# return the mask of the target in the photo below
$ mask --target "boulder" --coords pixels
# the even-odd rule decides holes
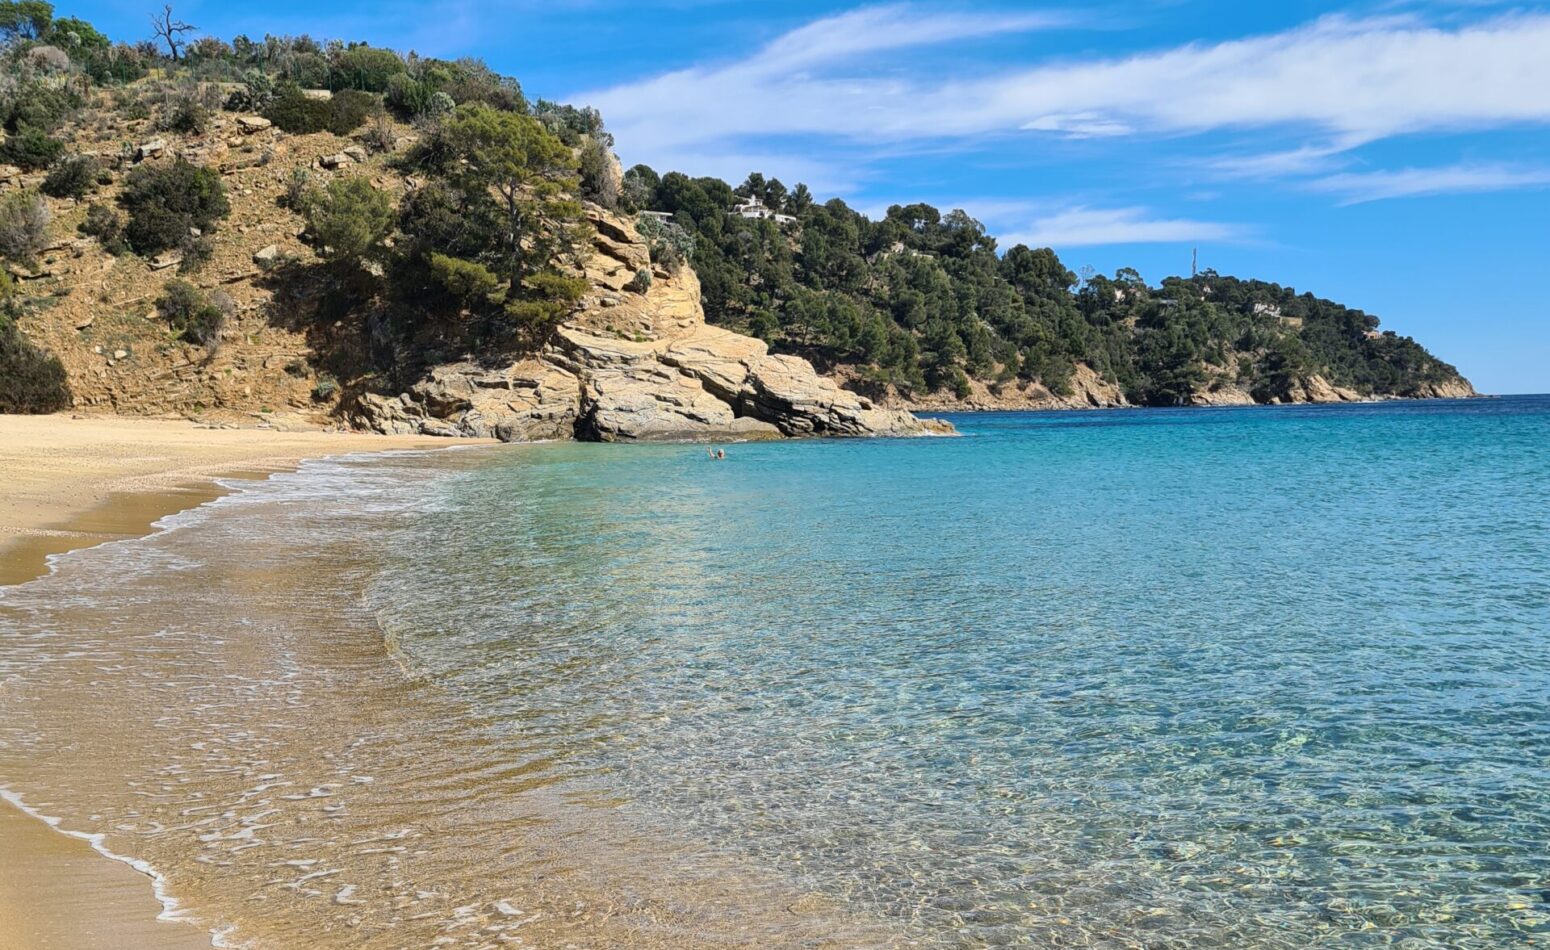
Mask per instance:
[[[357,163],[365,163],[368,158],[368,153],[363,147],[356,145],[343,148],[340,153]]]
[[[819,435],[838,436],[904,436],[928,434],[924,426],[908,411],[878,408],[870,400],[842,388],[831,379],[818,375],[807,360],[794,356],[762,356],[749,364],[748,394],[740,401],[747,414],[774,424],[787,436]]]
[[[317,160],[319,167],[328,170],[334,170],[348,165],[352,163],[352,158],[344,152],[341,152],[322,156]]]
[[[135,151],[135,161],[140,162],[160,155],[167,149],[167,142],[163,139],[158,137],[150,140],[138,146]]]
[[[262,268],[272,267],[280,261],[280,251],[277,245],[270,244],[255,252],[252,256],[253,263]]]
[[[251,134],[271,128],[272,122],[266,118],[259,116],[241,116],[236,119],[238,127],[245,134]]]
[[[668,366],[653,362],[641,366],[595,374],[585,380],[583,392],[583,416],[578,432],[581,437],[605,441],[670,441],[745,440],[781,438],[780,430],[767,422],[736,414],[733,406],[705,390],[699,381]]]

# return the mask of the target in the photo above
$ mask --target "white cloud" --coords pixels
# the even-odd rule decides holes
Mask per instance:
[[[1194,44],[1126,57],[1040,64],[957,78],[937,61],[912,70],[907,57],[889,63],[889,71],[856,60],[870,53],[1056,26],[1060,20],[1037,16],[931,13],[907,6],[873,7],[815,21],[734,62],[690,68],[573,97],[601,108],[632,160],[734,139],[817,135],[845,138],[875,149],[904,143],[1032,133],[1082,137],[1281,128],[1309,131],[1336,146],[1315,146],[1257,159],[1261,171],[1316,168],[1323,148],[1341,149],[1402,133],[1550,123],[1550,13],[1496,16],[1464,26],[1435,27],[1409,16],[1360,19],[1329,17],[1287,32],[1213,44]]]
[[[1240,226],[1226,223],[1176,218],[1152,217],[1146,209],[1138,207],[1106,209],[1075,207],[1033,221],[1023,232],[1008,235],[997,243],[1005,248],[1021,243],[1033,247],[1067,248],[1080,246],[1149,243],[1184,243],[1198,241],[1229,241],[1243,238],[1246,234]]]
[[[1477,193],[1518,189],[1550,187],[1550,169],[1492,164],[1461,164],[1452,166],[1330,175],[1308,183],[1310,189],[1340,196],[1342,204],[1348,205],[1397,198],[1459,193]]]

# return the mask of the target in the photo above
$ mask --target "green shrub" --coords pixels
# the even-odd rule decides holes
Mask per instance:
[[[299,213],[305,211],[309,196],[318,186],[318,176],[309,168],[294,168],[286,184],[286,189],[279,199],[281,205]]]
[[[426,111],[433,90],[405,73],[399,73],[390,77],[386,87],[384,98],[386,105],[403,118],[412,118]]]
[[[436,119],[451,115],[456,109],[456,103],[451,95],[443,91],[438,91],[430,96],[423,114],[427,118]]]
[[[396,217],[396,208],[390,196],[379,190],[364,175],[332,179],[325,188],[313,191],[303,199],[303,210],[310,231],[318,241],[320,256],[333,263],[348,264],[358,263],[372,255],[391,231]]]
[[[9,133],[16,134],[30,127],[44,133],[51,133],[65,123],[83,102],[70,85],[56,85],[31,79],[14,86],[4,98],[3,115],[4,128]]]
[[[615,172],[614,159],[611,152],[600,138],[590,137],[582,144],[579,159],[579,168],[581,196],[609,209],[618,208],[621,184],[620,178]]]
[[[21,130],[7,137],[4,143],[0,145],[0,162],[16,165],[24,170],[39,170],[49,167],[63,154],[65,147],[63,142],[50,136],[45,132],[33,126],[23,126]]]
[[[329,102],[307,96],[299,87],[292,86],[282,90],[262,114],[282,130],[295,134],[309,134],[322,131],[327,127],[330,111]]]
[[[260,70],[251,70],[244,76],[244,87],[231,93],[224,106],[225,110],[239,112],[262,112],[273,103],[277,95],[275,84],[269,76]]]
[[[210,112],[194,95],[182,95],[165,104],[156,126],[161,130],[193,135],[203,134],[209,126]]]
[[[81,233],[96,238],[105,251],[116,256],[127,252],[130,248],[124,235],[123,220],[115,210],[105,204],[93,203],[88,207],[85,219],[77,228]]]
[[[376,97],[364,92],[347,89],[336,93],[330,101],[330,114],[326,128],[337,135],[346,135],[366,122],[368,118],[380,112],[381,108],[380,102]]]
[[[650,268],[642,267],[636,273],[632,279],[624,286],[624,290],[645,294],[651,287],[653,280]]]
[[[207,231],[230,210],[218,173],[211,169],[195,166],[180,158],[170,164],[141,165],[128,174],[119,201],[129,216],[124,235],[136,253],[146,255],[184,246],[192,228]]]
[[[343,90],[327,100],[311,98],[298,87],[292,86],[283,91],[263,114],[282,130],[295,134],[308,134],[326,131],[339,135],[346,135],[364,123],[368,117],[380,111],[380,104],[374,96],[353,90]]]
[[[47,232],[51,217],[46,204],[34,191],[13,191],[0,196],[0,257],[16,261],[31,262],[48,245]]]
[[[405,72],[406,66],[397,54],[389,50],[363,46],[357,46],[339,52],[335,58],[331,75],[331,81],[334,88],[378,92],[386,91],[393,76]]]
[[[232,308],[230,298],[220,293],[209,296],[192,284],[184,280],[174,279],[165,284],[162,296],[156,301],[156,305],[167,319],[172,329],[188,342],[203,346],[212,353],[218,348],[222,331]]]
[[[0,413],[45,413],[58,411],[70,407],[71,397],[66,371],[57,357],[39,348],[24,335],[7,314],[0,312]]]
[[[637,232],[646,241],[652,262],[661,264],[670,272],[675,273],[693,255],[696,245],[696,238],[676,222],[662,220],[652,215],[640,214],[636,221]]]
[[[102,170],[96,159],[90,156],[75,155],[66,158],[55,164],[43,181],[41,190],[51,197],[80,199],[95,188]]]
[[[461,301],[473,302],[492,298],[501,287],[500,278],[480,263],[433,252],[427,259],[434,279],[451,295]]]

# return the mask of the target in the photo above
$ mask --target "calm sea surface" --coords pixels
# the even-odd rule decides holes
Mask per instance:
[[[363,904],[359,946],[412,945],[413,894],[457,891],[425,909],[452,945],[477,945],[450,920],[476,906],[483,934],[510,917],[486,884],[497,864],[517,888],[512,828],[555,822],[581,840],[595,827],[624,844],[608,865],[650,864],[650,841],[681,842],[665,875],[679,880],[736,866],[755,895],[781,888],[813,905],[881,927],[855,943],[1182,948],[1550,946],[1550,396],[1345,407],[990,414],[953,417],[964,438],[731,445],[718,463],[697,446],[554,445],[315,464],[202,509],[166,535],[65,557],[54,575],[0,596],[0,782],[81,831],[109,833],[114,851],[150,859],[201,922],[262,937],[266,912],[328,922]],[[211,860],[210,827],[145,816],[146,775],[181,775],[167,814],[204,783],[216,815],[284,771],[285,747],[317,743],[317,711],[282,729],[288,707],[344,692],[414,715],[362,714],[368,741],[328,746],[339,776],[295,776],[301,795],[271,797],[242,846]],[[214,718],[176,713],[205,694],[199,668],[130,676],[136,663],[165,662],[167,637],[220,653],[263,714],[244,721],[238,700]],[[350,843],[436,823],[421,861],[383,872]],[[196,737],[216,726],[266,745],[229,788]],[[138,757],[116,749],[151,680],[165,747]],[[217,595],[167,621],[176,572],[201,573]],[[392,773],[396,797],[308,820],[302,810],[371,790]],[[350,609],[302,638],[291,608],[342,599]],[[120,674],[124,706],[87,729],[79,714]],[[308,880],[262,903],[290,851],[293,877],[337,867],[327,888]],[[369,629],[348,654],[318,652],[313,638]],[[142,622],[94,613],[113,600],[143,606]],[[101,788],[70,788],[91,751]],[[279,593],[256,624],[240,601]],[[364,823],[319,843],[324,819]],[[284,650],[243,640],[284,629]],[[90,623],[95,637],[83,648],[68,632]],[[253,573],[271,558],[283,582]],[[291,754],[300,773],[319,756]]]

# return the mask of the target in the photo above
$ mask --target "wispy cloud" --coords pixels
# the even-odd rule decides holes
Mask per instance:
[[[1331,175],[1308,183],[1310,189],[1339,196],[1342,204],[1348,205],[1397,198],[1464,193],[1478,193],[1531,188],[1550,188],[1550,167],[1527,167],[1496,164],[1461,164],[1444,167],[1417,168]]]
[[[964,78],[942,78],[942,71],[892,62],[886,71],[861,60],[871,53],[1061,26],[1068,21],[1043,15],[934,13],[908,5],[866,8],[809,23],[737,61],[685,69],[576,96],[602,109],[625,147],[649,162],[657,153],[749,137],[830,136],[885,148],[903,142],[981,138],[992,134],[1090,137],[1279,128],[1299,130],[1344,148],[1398,134],[1550,123],[1550,14],[1509,14],[1444,28],[1407,16],[1356,19],[1332,16],[1290,31],[1214,44],[1193,44],[1126,57],[1030,64]],[[1259,172],[1316,168],[1325,144],[1257,158]]]
[[[1020,243],[1035,247],[1065,248],[1083,246],[1148,243],[1182,243],[1196,241],[1229,241],[1245,238],[1247,234],[1243,227],[1229,223],[1153,216],[1147,209],[1137,207],[1104,209],[1075,207],[1032,221],[1024,231],[1006,236],[1000,243],[1008,247]]]

